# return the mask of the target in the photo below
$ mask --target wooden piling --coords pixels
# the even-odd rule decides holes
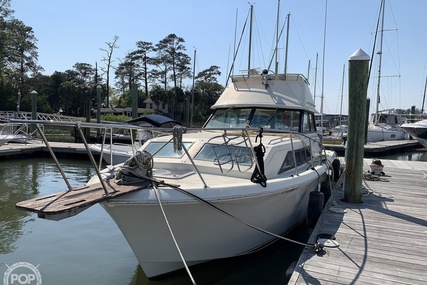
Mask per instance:
[[[363,50],[359,49],[349,57],[349,97],[348,120],[348,132],[346,158],[345,189],[344,200],[350,203],[362,203],[362,198],[361,192],[363,166],[364,148],[366,115],[367,84],[369,63],[370,58]]]
[[[138,117],[138,93],[137,84],[133,83],[131,87],[131,91],[132,105],[132,119],[134,119]]]

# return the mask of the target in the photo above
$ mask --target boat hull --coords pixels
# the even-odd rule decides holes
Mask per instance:
[[[405,132],[401,129],[388,128],[384,128],[379,126],[369,126],[367,136],[367,141],[370,142],[386,141],[397,140],[401,140],[405,139]]]
[[[193,199],[188,196],[187,201],[175,202],[162,201],[163,208],[177,242],[187,264],[192,265],[215,259],[231,257],[252,252],[275,239],[275,237],[250,227],[246,223],[279,235],[286,233],[303,220],[307,213],[308,201],[310,191],[317,190],[319,179],[318,173],[325,173],[327,167],[319,166],[316,170],[304,175],[269,182],[269,188],[265,191],[260,185],[242,185],[239,190],[245,191],[250,188],[258,188],[259,194],[242,195],[224,199],[208,200],[213,206]],[[146,201],[142,197],[149,197],[151,189],[146,189],[135,195],[140,195],[140,202],[135,202],[135,198],[130,195],[129,200],[134,202],[119,201],[111,200],[102,204],[104,208],[114,220],[128,241],[146,275],[150,278],[156,277],[184,267],[168,228],[158,203]],[[160,196],[171,197],[165,193],[176,189],[161,190]],[[217,208],[221,209],[230,215],[222,213]],[[200,191],[215,191],[215,189],[201,190]]]
[[[411,136],[413,137],[421,144],[426,148],[427,148],[427,120],[423,120],[414,123],[408,124],[404,124],[402,125],[402,129]]]

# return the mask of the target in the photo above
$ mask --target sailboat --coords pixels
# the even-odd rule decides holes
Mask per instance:
[[[56,220],[75,215],[91,205],[90,198],[100,191],[100,197],[94,198],[93,203],[100,203],[119,227],[136,256],[145,274],[151,279],[184,267],[191,274],[189,266],[211,260],[238,256],[256,251],[280,238],[306,218],[310,193],[319,191],[321,183],[327,180],[331,165],[336,159],[336,153],[324,149],[316,130],[314,116],[316,112],[308,81],[304,75],[287,73],[280,74],[270,73],[266,70],[259,74],[252,72],[244,75],[232,76],[231,81],[212,108],[213,112],[203,127],[198,129],[186,129],[176,125],[169,135],[153,138],[144,143],[137,153],[123,164],[108,168],[101,171],[94,165],[97,175],[91,179],[83,189],[70,190],[59,194],[18,203],[17,208],[38,213],[39,217]]]
[[[377,27],[377,35],[379,32],[380,38],[379,42],[378,59],[378,77],[376,95],[376,112],[370,117],[367,134],[367,141],[370,142],[386,141],[391,140],[401,140],[405,138],[405,133],[400,127],[400,116],[396,114],[390,113],[384,113],[379,111],[380,97],[381,75],[383,47],[384,20],[385,14],[385,0],[381,0],[381,5],[379,17],[378,19],[381,21],[381,27],[379,31]]]

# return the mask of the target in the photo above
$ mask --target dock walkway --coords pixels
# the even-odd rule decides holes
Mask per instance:
[[[46,145],[41,141],[36,141],[33,143],[24,144],[18,143],[11,143],[0,146],[0,157],[19,156],[24,156],[31,155],[37,153],[48,153],[48,149]],[[59,154],[62,153],[70,155],[83,155],[87,156],[87,152],[85,147],[83,143],[77,143],[55,142],[49,142],[50,145],[55,154]]]
[[[381,176],[379,182],[368,179],[363,180],[363,188],[364,192],[363,203],[346,203],[342,201],[345,192],[341,189],[334,191],[323,212],[308,242],[314,243],[319,233],[333,234],[339,244],[339,248],[328,248],[327,253],[321,256],[317,255],[310,249],[304,249],[288,284],[427,284],[427,245],[427,163],[423,162],[388,160],[381,160],[384,166],[385,176]],[[371,160],[364,159],[364,171],[368,171]],[[344,210],[346,213],[334,212],[329,209],[335,209]],[[333,201],[337,204],[334,208]]]

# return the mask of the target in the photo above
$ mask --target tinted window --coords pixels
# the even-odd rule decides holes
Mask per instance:
[[[309,161],[310,159],[310,151],[306,148],[302,149],[295,150],[295,153],[296,165],[299,166]],[[278,173],[279,174],[294,168],[295,167],[294,158],[292,151],[289,151],[286,156]]]

